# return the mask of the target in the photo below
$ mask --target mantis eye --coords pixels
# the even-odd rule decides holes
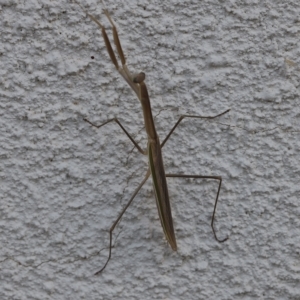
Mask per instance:
[[[133,82],[136,83],[140,83],[144,81],[145,77],[145,73],[141,72],[140,73],[133,77]]]

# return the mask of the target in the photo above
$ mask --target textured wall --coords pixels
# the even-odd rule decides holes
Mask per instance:
[[[113,256],[106,270],[98,278],[92,274],[102,267],[108,253],[108,230],[147,171],[147,160],[138,152],[116,124],[110,124],[98,130],[83,121],[84,116],[99,124],[116,115],[141,146],[147,146],[140,103],[109,60],[99,29],[73,1],[0,0],[0,202],[0,299],[289,299],[300,299],[300,211],[299,206],[300,154],[299,89],[300,67],[300,6],[297,0],[275,1],[224,1],[175,0],[107,1],[106,5],[116,22],[130,70],[145,72],[158,132],[162,139],[183,113],[214,115],[231,107],[230,113],[212,121],[187,119],[183,121],[163,150],[167,172],[206,175],[221,175],[223,180],[216,220],[217,235],[221,238],[229,234],[229,240],[221,245],[214,240],[210,224],[217,182],[206,180],[168,179],[178,246],[178,252],[173,252],[166,242],[158,217],[151,182],[147,182],[115,230]],[[107,26],[101,2],[81,0],[81,4]]]

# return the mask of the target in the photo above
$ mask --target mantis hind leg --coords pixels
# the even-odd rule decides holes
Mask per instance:
[[[185,178],[206,179],[211,179],[218,180],[219,182],[218,190],[217,193],[214,206],[213,212],[211,220],[211,225],[214,236],[217,241],[221,243],[226,241],[229,238],[227,237],[223,239],[219,239],[216,234],[216,232],[214,226],[214,222],[217,205],[218,200],[222,182],[222,177],[220,176],[211,176],[193,175],[175,174],[166,174],[166,177],[170,177]]]
[[[111,258],[112,248],[112,235],[115,228],[118,223],[127,209],[130,205],[139,191],[150,176],[150,171],[148,170],[146,175],[142,182],[140,184],[135,191],[125,207],[123,209],[118,217],[114,222],[109,231],[109,235],[110,239],[109,244],[109,254],[107,260],[102,268],[93,275],[99,275],[106,267],[108,263]]]

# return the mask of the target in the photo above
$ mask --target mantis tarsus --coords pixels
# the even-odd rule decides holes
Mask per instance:
[[[176,251],[177,247],[173,224],[168,192],[166,177],[194,178],[203,179],[213,179],[219,181],[218,189],[215,202],[211,221],[211,225],[215,239],[219,242],[224,242],[229,238],[218,239],[214,227],[214,219],[222,181],[221,176],[184,175],[182,174],[165,174],[161,150],[175,129],[184,118],[196,118],[213,119],[221,116],[230,111],[229,109],[217,115],[213,116],[182,115],[173,127],[161,144],[156,131],[152,114],[150,102],[146,85],[144,81],[146,75],[142,72],[135,74],[131,74],[126,65],[126,60],[123,52],[115,25],[106,8],[104,12],[112,27],[114,41],[122,66],[119,65],[106,32],[105,28],[96,18],[89,14],[86,14],[100,27],[109,56],[115,67],[136,94],[142,106],[146,133],[147,131],[148,141],[147,149],[144,151],[125,129],[117,118],[111,119],[100,125],[96,125],[85,118],[84,120],[93,126],[99,128],[111,122],[116,122],[128,137],[141,154],[148,155],[149,161],[149,167],[145,177],[136,189],[129,201],[111,227],[109,231],[110,238],[109,247],[109,252],[107,260],[102,269],[95,273],[96,275],[102,272],[106,267],[111,258],[112,246],[112,234],[114,229],[127,209],[130,205],[137,194],[150,175],[152,175],[153,184],[160,221],[166,238],[172,249]]]

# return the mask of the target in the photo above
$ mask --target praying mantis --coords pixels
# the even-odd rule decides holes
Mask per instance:
[[[166,239],[173,250],[177,251],[177,246],[168,192],[167,182],[166,178],[171,177],[205,179],[210,179],[217,180],[219,183],[213,211],[211,222],[212,231],[216,240],[221,243],[226,241],[228,237],[220,240],[217,236],[214,227],[214,221],[216,210],[218,200],[222,182],[222,176],[216,176],[191,175],[179,174],[171,174],[165,173],[162,154],[162,149],[176,128],[184,118],[194,118],[213,119],[221,116],[231,111],[229,109],[215,116],[182,115],[165,138],[161,144],[156,131],[147,88],[145,82],[145,73],[141,72],[137,74],[132,74],[127,68],[125,56],[123,52],[116,27],[107,9],[104,9],[104,13],[112,27],[114,43],[121,62],[120,67],[107,35],[105,27],[93,16],[86,12],[89,17],[100,27],[107,51],[113,64],[117,70],[125,80],[137,96],[142,107],[146,133],[148,137],[147,149],[143,150],[123,126],[120,121],[116,118],[109,119],[101,125],[97,125],[85,118],[84,120],[94,127],[99,128],[111,122],[116,122],[123,131],[128,137],[140,153],[148,156],[149,167],[144,178],[134,192],[132,196],[118,217],[113,223],[109,231],[109,251],[107,259],[104,265],[95,275],[100,274],[106,267],[111,258],[112,252],[112,243],[113,231],[125,212],[132,202],[139,191],[150,176],[151,174],[157,207],[160,220]]]

